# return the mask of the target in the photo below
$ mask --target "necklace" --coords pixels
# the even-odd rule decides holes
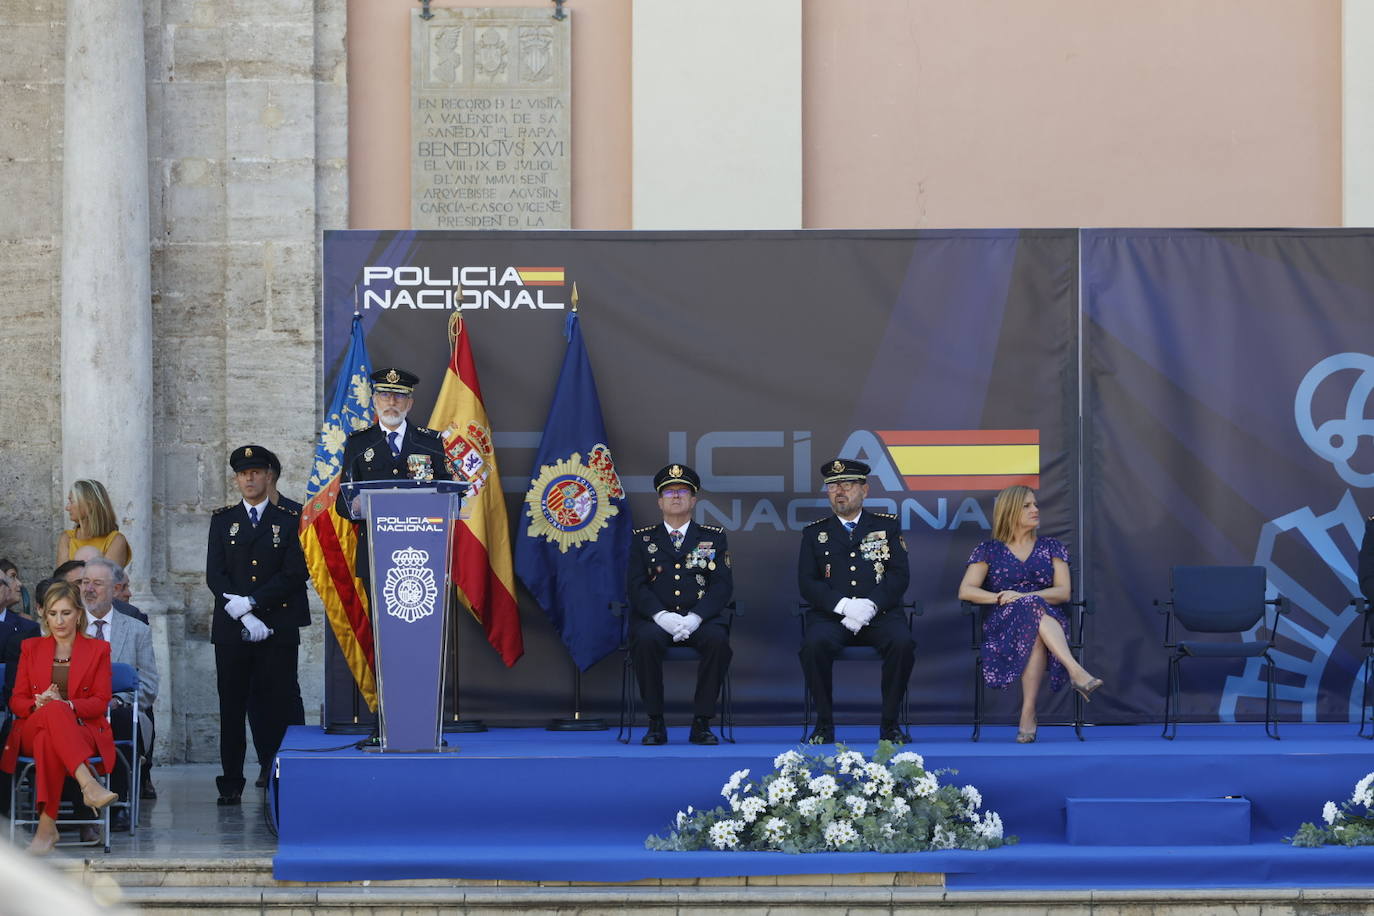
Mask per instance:
[[[54,664],[64,664],[70,662],[70,655],[64,658],[54,658]]]

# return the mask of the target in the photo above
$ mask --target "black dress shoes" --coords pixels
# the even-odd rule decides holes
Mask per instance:
[[[710,731],[709,718],[698,716],[693,719],[689,737],[690,743],[709,746],[719,744],[718,738]]]
[[[813,744],[833,744],[835,741],[835,733],[833,724],[823,723],[818,723],[812,734],[808,737],[806,743]]]
[[[241,802],[241,796],[246,781],[242,778],[233,778],[222,776],[215,778],[219,795],[217,802],[218,806],[238,806]]]
[[[127,808],[121,808],[112,812],[110,816],[111,832],[128,832],[130,829],[130,815]]]
[[[641,741],[642,745],[652,746],[663,745],[667,743],[667,733],[664,718],[651,716],[647,730]]]
[[[884,740],[896,744],[903,744],[910,743],[911,739],[909,735],[903,731],[900,727],[894,724],[885,724],[880,729],[879,740]]]

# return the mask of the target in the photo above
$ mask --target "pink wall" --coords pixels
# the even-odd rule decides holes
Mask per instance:
[[[1337,0],[1165,0],[1142,2],[1090,0],[865,0],[861,3],[804,0],[804,224],[808,227],[1331,225],[1340,224],[1340,6]]]
[[[350,226],[354,228],[409,228],[410,165],[408,140],[410,127],[410,19],[412,6],[392,0],[348,0],[349,159]],[[573,123],[572,128],[572,227],[582,229],[625,229],[631,225],[630,0],[597,0],[591,3],[571,3]],[[487,0],[477,3],[435,1],[432,7],[539,7],[537,0]]]

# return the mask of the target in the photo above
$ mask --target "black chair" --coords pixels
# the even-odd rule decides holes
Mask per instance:
[[[629,628],[632,617],[626,603],[612,601],[610,608],[612,615],[621,619],[621,639],[619,649],[623,653],[621,701],[617,741],[628,744],[632,738],[639,692],[629,647]],[[735,743],[733,732],[733,697],[731,673],[728,667],[721,681],[719,701],[721,736],[726,742]],[[674,645],[668,648],[664,658],[664,662],[700,662],[702,656],[696,648]],[[732,631],[734,620],[744,615],[732,600],[724,610],[727,631]]]
[[[984,624],[987,613],[995,606],[961,601],[961,612],[970,617],[971,639],[970,647],[974,654],[973,675],[974,719],[971,741],[979,741],[986,707],[982,649]],[[1068,603],[1069,629],[1068,644],[1071,651],[1082,665],[1086,617],[1092,612],[1084,599]],[[1085,740],[1083,732],[1084,718],[1084,702],[1082,696],[1073,690],[1074,716],[1073,723],[1076,735],[1080,741]]]
[[[845,646],[834,660],[849,662],[882,662],[882,658],[877,649],[870,646]],[[803,705],[804,713],[802,735],[802,741],[806,740],[810,732],[813,706],[813,700],[809,687],[803,677]],[[923,606],[919,600],[903,603],[902,609],[905,615],[909,632],[914,633],[913,623],[915,617],[923,615]],[[908,733],[910,727],[909,682],[903,691],[900,715],[900,726],[903,733]],[[806,634],[806,616],[811,607],[809,603],[801,602],[796,611],[800,623],[802,643],[804,643]]]
[[[1374,722],[1374,716],[1370,715],[1372,685],[1374,678],[1374,606],[1365,598],[1355,598],[1349,603],[1363,616],[1361,646],[1367,651],[1363,664],[1363,682],[1359,736],[1368,739],[1374,739],[1374,728],[1368,736],[1365,731],[1367,721]]]
[[[1267,682],[1265,730],[1269,737],[1279,739],[1274,706],[1274,660],[1270,654],[1276,633],[1279,615],[1287,612],[1287,600],[1281,597],[1266,600],[1266,575],[1263,567],[1175,566],[1171,571],[1172,586],[1170,600],[1154,602],[1160,613],[1165,615],[1164,648],[1172,650],[1168,663],[1163,737],[1171,739],[1176,736],[1180,688],[1178,666],[1182,658],[1235,659],[1263,658],[1267,663]],[[1174,639],[1172,625],[1175,617],[1182,628],[1195,633],[1242,635],[1262,621],[1268,634],[1267,639],[1223,642]],[[1271,621],[1268,611],[1270,606],[1276,608]]]

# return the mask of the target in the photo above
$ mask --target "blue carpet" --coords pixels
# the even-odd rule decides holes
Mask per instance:
[[[646,835],[663,831],[681,806],[714,807],[722,784],[736,768],[767,772],[775,755],[796,745],[797,728],[740,728],[737,743],[702,749],[686,743],[686,728],[670,729],[670,744],[656,748],[619,744],[612,733],[552,733],[534,728],[448,736],[458,751],[442,755],[381,755],[353,750],[317,752],[346,740],[311,728],[291,728],[281,752],[278,804],[280,838],[274,873],[281,880],[348,880],[446,877],[605,881],[662,877],[910,871],[946,873],[950,888],[1078,887],[1374,886],[1374,849],[1294,849],[1280,842],[1304,820],[1316,820],[1325,801],[1346,799],[1355,781],[1374,768],[1374,747],[1344,724],[1286,724],[1281,742],[1264,737],[1261,725],[1184,725],[1177,741],[1163,741],[1154,726],[1098,726],[1080,743],[1070,729],[1044,727],[1036,745],[1013,744],[1014,728],[985,728],[982,742],[969,743],[967,728],[930,727],[913,730],[913,745],[932,767],[956,768],[946,781],[975,784],[1021,844],[993,851],[902,854],[661,853],[643,849]],[[1250,844],[1231,846],[1070,846],[1065,839],[1066,798],[1216,798],[1242,796],[1251,802]],[[873,728],[840,728],[838,738],[866,753],[876,744]]]

